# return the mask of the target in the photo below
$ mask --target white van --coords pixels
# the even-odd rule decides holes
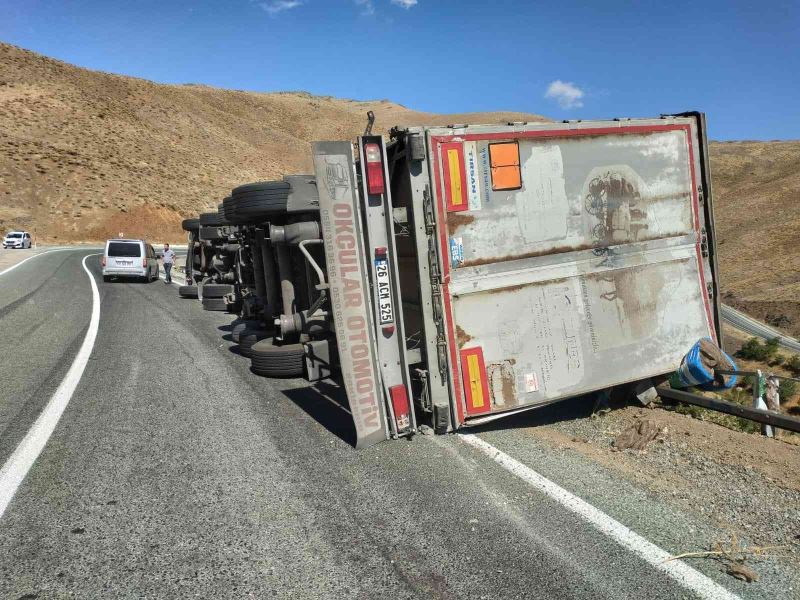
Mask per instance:
[[[6,234],[2,244],[3,248],[16,248],[21,249],[30,248],[32,244],[32,239],[30,234],[25,231],[13,231]]]
[[[156,254],[152,246],[143,240],[123,239],[113,239],[106,242],[105,250],[101,261],[103,280],[107,282],[114,277],[133,277],[148,282],[159,279],[159,268]]]

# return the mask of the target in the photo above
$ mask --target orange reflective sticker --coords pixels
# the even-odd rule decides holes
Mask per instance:
[[[441,158],[442,156],[445,199],[448,212],[468,210],[466,176],[464,165],[464,155],[462,143],[453,142],[442,145]]]
[[[480,368],[477,354],[468,354],[467,359],[468,382],[470,389],[471,403],[473,409],[484,408],[485,400],[483,396]]]
[[[460,350],[462,375],[465,393],[466,407],[467,414],[474,415],[491,411],[488,383],[482,349],[478,347]]]
[[[519,166],[492,167],[492,184],[493,190],[508,190],[519,189],[521,186],[521,174]]]
[[[489,144],[490,163],[492,175],[492,190],[504,190],[519,189],[521,186],[521,173],[519,153],[519,147],[517,142],[505,142],[501,143]]]
[[[447,151],[447,157],[450,179],[451,200],[452,207],[457,207],[463,204],[463,191],[461,185],[461,166],[459,153],[457,149],[451,149]]]

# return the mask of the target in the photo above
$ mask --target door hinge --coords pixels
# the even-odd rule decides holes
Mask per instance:
[[[423,206],[426,234],[430,236],[434,233],[436,222],[432,199],[429,186],[428,187],[427,183],[423,191]]]
[[[701,232],[701,241],[700,245],[701,251],[703,257],[709,257],[708,243],[708,239],[706,229],[702,227]]]

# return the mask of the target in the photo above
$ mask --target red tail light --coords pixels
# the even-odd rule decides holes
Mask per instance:
[[[104,267],[106,266],[106,258],[104,255],[101,259],[101,266]]]
[[[145,267],[147,267],[147,258],[143,258],[142,266]]]
[[[381,151],[379,145],[374,143],[369,143],[364,146],[368,190],[369,194],[383,194],[385,190],[384,174]]]
[[[403,385],[397,385],[389,388],[390,396],[395,417],[395,420],[398,432],[408,429],[411,425],[410,416],[410,407],[406,387]]]

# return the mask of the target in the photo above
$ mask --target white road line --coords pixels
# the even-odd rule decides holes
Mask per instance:
[[[671,555],[585,501],[554,483],[474,434],[458,434],[463,441],[486,454],[504,468],[582,518],[595,528],[644,560],[658,570],[663,572],[681,585],[691,590],[701,598],[718,600],[723,599],[733,600],[739,597],[680,560],[665,562]]]
[[[18,267],[35,258],[54,252],[73,250],[80,250],[83,248],[58,248],[45,251],[28,257],[18,263],[11,266],[0,272],[0,276],[4,275],[12,271]]]
[[[68,372],[44,409],[13,453],[0,470],[0,516],[1,518],[17,490],[48,441],[71,398],[81,378],[92,352],[99,326],[100,310],[100,299],[97,285],[86,264],[86,258],[99,254],[91,254],[84,257],[82,264],[91,284],[92,294],[92,311],[88,329],[83,342]]]

